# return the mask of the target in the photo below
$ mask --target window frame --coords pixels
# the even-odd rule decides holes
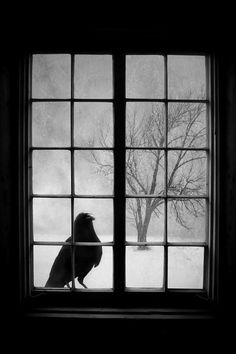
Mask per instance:
[[[28,234],[32,235],[32,208],[28,208],[29,196],[31,192],[30,173],[31,160],[28,160],[31,137],[29,133],[31,118],[29,99],[29,93],[31,89],[30,79],[31,75],[31,55],[36,54],[57,54],[56,50],[51,52],[34,51],[25,55],[21,62],[20,115],[19,165],[20,169],[20,202],[21,238],[20,243],[21,299],[35,308],[44,308],[48,306],[53,309],[55,302],[60,311],[66,308],[76,309],[85,307],[120,308],[149,308],[161,310],[165,308],[193,308],[206,310],[208,304],[217,301],[218,277],[218,232],[219,184],[218,172],[219,168],[219,152],[217,93],[217,73],[215,54],[198,51],[194,52],[145,50],[146,51],[129,51],[122,49],[118,51],[87,51],[65,52],[59,50],[58,54],[113,54],[114,96],[112,100],[114,104],[114,162],[114,178],[119,172],[123,177],[118,183],[114,183],[114,194],[119,202],[114,202],[114,242],[120,241],[114,249],[114,291],[102,291],[92,290],[71,292],[68,297],[68,292],[61,290],[46,291],[42,289],[31,289],[30,282],[32,278],[29,267],[32,243]],[[208,76],[211,96],[209,98],[210,121],[209,132],[209,147],[212,157],[209,161],[211,172],[210,181],[211,187],[209,197],[211,201],[210,205],[211,221],[209,226],[211,235],[208,251],[209,265],[205,275],[207,279],[207,288],[203,290],[179,289],[170,289],[162,293],[158,289],[144,292],[136,289],[125,291],[125,266],[124,268],[126,243],[125,238],[125,205],[126,197],[123,193],[125,189],[125,155],[126,151],[125,140],[125,119],[118,123],[117,116],[125,116],[126,103],[125,90],[125,57],[130,54],[158,54],[166,56],[171,54],[188,55],[208,55],[209,61]],[[171,101],[167,98],[161,101]],[[119,269],[123,269],[122,274]],[[159,101],[154,99],[151,101]]]

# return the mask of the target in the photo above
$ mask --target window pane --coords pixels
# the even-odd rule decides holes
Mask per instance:
[[[156,55],[126,55],[126,98],[164,98],[164,57]]]
[[[204,254],[204,247],[168,247],[168,288],[182,288],[203,289],[203,276]]]
[[[38,194],[66,194],[70,193],[70,153],[67,151],[51,151],[33,151],[33,193]]]
[[[50,272],[53,265],[54,261],[62,248],[62,246],[34,246],[34,286],[39,287],[44,287],[49,277]],[[61,288],[66,287],[65,282],[71,280],[71,250],[70,246],[63,246],[63,253],[60,257],[58,262],[52,273],[52,276],[50,280],[50,287],[59,287]]]
[[[75,98],[90,98],[92,99],[101,98],[99,99],[106,98],[108,99],[113,97],[112,86],[112,55],[75,55]]]
[[[130,147],[163,147],[165,144],[165,105],[161,103],[139,102],[127,102],[126,107],[127,107],[126,114],[126,145]]]
[[[94,229],[97,235],[101,242],[108,242],[113,240],[113,199],[102,199],[90,198],[86,199],[82,198],[76,198],[74,201],[74,211],[75,219],[78,214],[82,212],[91,214],[95,219],[93,222]]]
[[[206,96],[206,73],[205,56],[190,56],[168,55],[168,88],[169,98],[182,99],[188,99],[192,98],[199,99],[204,99]]]
[[[88,103],[82,102],[78,103],[75,103],[74,108],[74,140],[75,146],[88,147],[113,147],[113,109],[112,104],[108,103],[98,102],[90,102]]]
[[[69,199],[51,198],[33,198],[33,217],[34,239],[36,241],[59,241],[64,242],[71,234],[71,203]]]
[[[127,198],[126,201],[126,240],[132,242],[158,242],[164,240],[164,199],[154,198]]]
[[[184,199],[180,201],[178,200],[173,200],[168,202],[168,242],[202,242],[206,241],[206,203],[204,199]]]
[[[202,103],[196,103],[198,104],[188,102],[184,103],[169,103],[168,108],[168,147],[183,147],[187,148],[189,147],[193,148],[196,147],[198,148],[207,146],[207,140],[206,117],[206,105]]]
[[[62,54],[38,54],[33,56],[33,61],[32,84],[32,98],[70,98],[71,86],[70,76],[71,70],[71,62],[70,55]]]
[[[155,247],[141,248],[140,250],[138,246],[126,246],[126,287],[133,287],[137,288],[141,287],[146,288],[163,288],[163,275],[164,253],[164,247]]]
[[[168,151],[168,193],[171,195],[184,195],[193,196],[204,195],[206,192],[206,186],[207,158],[205,152],[191,151]]]
[[[111,195],[113,192],[113,153],[109,151],[97,151],[91,150],[89,151],[75,151],[75,190],[76,194],[87,195],[94,195],[92,194],[101,195]]]
[[[87,264],[88,257],[91,257],[91,260],[94,259],[94,254],[96,258],[97,251],[95,250],[95,246],[77,246],[76,248],[75,263],[76,261],[76,255],[78,255],[78,259],[84,258],[85,262],[81,261],[81,263],[78,263],[78,274],[81,276],[80,270],[87,274],[84,278],[84,283],[88,289],[101,288],[112,288],[113,281],[112,277],[113,273],[113,254],[112,247],[106,246],[102,246],[102,256],[100,262],[97,266],[92,268],[88,273],[85,269],[86,267],[91,268]],[[83,288],[83,287],[76,278],[75,284],[76,288]],[[75,272],[77,266],[75,264]],[[89,261],[88,264],[92,264]]]
[[[32,142],[33,146],[50,147],[61,147],[70,145],[70,106],[68,103],[56,102],[49,102],[40,103],[36,102],[38,103],[33,103],[32,110]]]
[[[164,150],[140,150],[128,149],[126,153],[126,193],[132,195],[164,195],[164,172],[165,168],[164,163]]]

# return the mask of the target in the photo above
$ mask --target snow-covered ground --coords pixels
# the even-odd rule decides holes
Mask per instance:
[[[160,246],[150,246],[144,250],[138,250],[137,246],[126,246],[126,286],[137,288],[141,287],[148,288],[161,288],[163,284],[164,268],[164,247]],[[203,247],[169,247],[168,258],[168,286],[171,288],[202,288],[203,284],[203,267],[204,251]],[[113,284],[113,250],[111,246],[103,246],[103,254],[102,259],[98,267],[92,269],[85,279],[85,284],[90,288],[112,288]],[[45,285],[53,262],[61,246],[34,246],[34,285],[40,287]],[[81,288],[80,284],[76,281],[76,287]]]

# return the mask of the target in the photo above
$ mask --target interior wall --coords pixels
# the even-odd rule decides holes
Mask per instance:
[[[18,46],[16,51],[3,51],[0,60],[0,183],[0,212],[1,222],[0,251],[1,249],[0,264],[2,285],[3,309],[4,318],[9,324],[8,330],[10,334],[12,323],[18,321],[18,327],[21,320],[19,313],[19,259],[18,255],[19,239],[18,199],[19,191],[19,176],[18,155],[19,151],[18,140],[18,127],[19,109],[18,105],[19,91],[18,73],[19,69],[19,57],[27,47],[26,43],[21,50]],[[219,217],[220,231],[220,256],[219,269],[220,273],[219,310],[220,315],[219,320],[223,328],[229,328],[227,322],[235,313],[235,302],[236,256],[236,218],[235,214],[236,206],[236,56],[234,52],[225,51],[226,47],[210,43],[209,47],[215,46],[216,54],[219,59],[219,104],[220,162],[220,213]],[[176,332],[176,322],[157,321],[154,325],[153,321],[144,323],[128,321],[117,321],[124,333],[130,330],[137,334],[142,330],[146,334],[151,327],[152,331],[158,327],[161,334],[168,336],[171,329],[173,334],[180,333],[182,327]],[[42,330],[46,328],[56,328],[60,334],[62,326],[68,335],[69,327],[74,328],[79,324],[74,320],[65,320],[66,324],[60,321],[39,319],[37,323],[33,322],[28,323],[28,330],[34,332],[35,325]],[[111,334],[114,320],[112,324],[102,321],[98,325],[98,320],[94,320],[92,326],[103,327]],[[202,334],[213,326],[204,321],[197,324],[196,329],[200,326]],[[92,320],[80,320],[79,325],[89,330]],[[191,334],[190,326],[185,322],[185,333]],[[131,32],[130,39],[135,38],[135,33]],[[28,42],[28,47],[32,46]],[[205,43],[206,48],[209,43]]]

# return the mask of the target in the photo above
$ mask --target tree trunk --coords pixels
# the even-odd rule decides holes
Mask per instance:
[[[137,230],[138,232],[138,242],[147,242],[147,233],[150,221],[151,216],[151,212],[148,210],[146,210],[146,214],[144,220],[144,222],[140,225],[139,226]],[[138,249],[148,249],[148,246],[144,245],[140,245],[139,247],[138,245]]]

